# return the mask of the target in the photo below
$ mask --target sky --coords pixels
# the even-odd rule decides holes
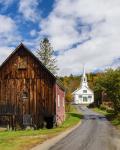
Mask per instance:
[[[22,42],[34,53],[39,48],[39,44],[41,40],[45,37],[49,39],[54,50],[56,55],[57,64],[59,68],[58,75],[63,76],[72,74],[77,75],[81,73],[85,64],[86,72],[95,72],[102,71],[110,67],[115,68],[120,65],[120,0],[57,0],[0,0],[0,63],[2,63],[11,52]]]

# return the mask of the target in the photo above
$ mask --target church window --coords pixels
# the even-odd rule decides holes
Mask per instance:
[[[88,98],[92,98],[91,94],[90,96],[89,94]]]
[[[83,90],[83,93],[87,93],[87,90]]]
[[[79,95],[79,98],[82,98],[82,95]]]

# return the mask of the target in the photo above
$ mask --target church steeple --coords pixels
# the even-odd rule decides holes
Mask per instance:
[[[85,72],[85,68],[84,66],[83,71],[82,82],[81,86],[83,87],[84,86],[88,87],[87,77]]]

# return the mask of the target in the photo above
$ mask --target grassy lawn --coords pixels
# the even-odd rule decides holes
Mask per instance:
[[[102,110],[99,108],[94,108],[93,110],[106,116],[106,117],[112,124],[113,125],[117,127],[119,130],[120,128],[120,114],[116,115],[114,114],[112,110]]]
[[[1,131],[0,134],[0,150],[27,150],[39,143],[41,143],[47,139],[48,139],[54,136],[60,134],[58,133],[62,132],[67,129],[72,127],[78,123],[82,117],[82,115],[78,114],[74,108],[72,108],[72,112],[66,113],[66,119],[62,125],[56,128],[50,129],[33,130],[25,131]]]

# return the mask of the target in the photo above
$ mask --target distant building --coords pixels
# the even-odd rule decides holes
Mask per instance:
[[[87,80],[87,77],[85,73],[85,69],[84,69],[82,78],[81,83],[81,84],[80,88],[79,88],[72,93],[73,95],[74,103],[77,104],[90,104],[94,102],[94,95],[93,91],[89,88]]]

